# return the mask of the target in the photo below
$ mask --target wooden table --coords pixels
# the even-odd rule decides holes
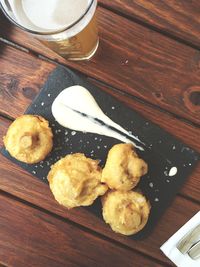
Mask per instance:
[[[99,0],[98,16],[100,33],[100,47],[94,58],[88,62],[70,62],[64,60],[12,25],[0,13],[0,145],[2,145],[2,138],[12,120],[21,115],[37,94],[51,71],[59,64],[66,65],[87,75],[89,81],[96,84],[101,88],[157,124],[196,150],[200,152],[200,133],[199,129],[200,119],[200,4],[199,0],[170,0],[166,1],[148,0],[112,0]],[[189,178],[156,226],[152,234],[146,239],[142,241],[134,241],[129,238],[115,234],[99,219],[82,208],[67,211],[55,202],[47,186],[0,155],[0,262],[1,266],[23,267],[28,266],[82,266],[132,266],[137,267],[146,266],[174,266],[160,251],[159,247],[190,218],[199,210],[200,181],[200,164]]]

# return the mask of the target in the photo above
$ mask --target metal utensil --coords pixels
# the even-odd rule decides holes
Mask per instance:
[[[193,260],[196,260],[200,258],[200,241],[193,246],[192,247],[189,251],[188,254]]]
[[[193,245],[199,241],[200,241],[200,224],[198,225],[190,231],[178,242],[177,246],[176,246],[179,251],[183,254],[186,254],[190,249]]]

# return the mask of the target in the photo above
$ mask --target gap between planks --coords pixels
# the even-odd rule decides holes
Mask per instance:
[[[99,80],[92,77],[86,77],[88,78],[92,81],[95,81],[97,84],[108,87],[119,94],[135,100],[136,101],[148,106],[149,107],[156,109],[164,113],[172,116],[172,117],[182,121],[187,124],[188,124],[197,128],[200,128],[200,126],[199,124],[182,117],[177,114],[174,113],[164,109],[145,100],[131,94],[127,92],[123,91],[118,88],[112,86],[105,82],[103,82]]]
[[[126,96],[135,100],[150,107],[154,108],[162,112],[170,115],[179,120],[183,121],[183,122],[195,127],[200,128],[200,124],[194,122],[179,115],[169,111],[154,104],[148,101],[137,96],[131,94],[127,92],[123,91],[119,88],[113,86],[108,83],[102,81],[94,78],[90,76],[85,77],[88,78],[102,85],[104,85],[117,92],[122,95]],[[67,66],[63,63],[61,63],[56,60],[51,59],[48,57],[40,54],[31,49],[29,49],[18,44],[14,42],[1,37],[0,38],[0,42],[4,43],[10,46],[23,52],[31,55],[42,60],[49,62],[56,65],[56,66],[60,66],[67,67],[86,76],[85,74],[78,70],[74,67],[70,66],[70,67]],[[0,112],[0,115],[4,116],[4,114]]]
[[[32,208],[36,210],[38,210],[61,221],[69,224],[74,227],[78,228],[99,238],[108,242],[116,245],[121,248],[131,251],[133,251],[137,254],[157,263],[162,265],[163,266],[170,267],[173,265],[167,264],[167,263],[150,256],[136,249],[130,248],[130,247],[107,236],[94,231],[89,228],[83,226],[73,221],[63,217],[48,210],[38,206],[32,203],[25,200],[14,195],[4,191],[0,189],[0,195],[2,195],[6,197],[19,202]],[[0,267],[8,267],[4,265],[1,266],[0,264]]]
[[[184,39],[173,34],[163,30],[140,19],[132,16],[114,8],[110,7],[109,7],[103,3],[100,3],[99,1],[98,5],[103,8],[108,10],[119,16],[123,17],[133,22],[142,26],[158,33],[181,44],[183,44],[199,51],[200,51],[200,47],[199,46],[194,44],[191,42]]]

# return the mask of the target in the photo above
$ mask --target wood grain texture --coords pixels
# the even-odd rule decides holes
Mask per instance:
[[[27,266],[43,266],[59,267],[63,266],[78,267],[100,266],[98,267],[111,266],[133,266],[133,261],[135,266],[139,267],[149,265],[155,267],[161,267],[161,265],[150,260],[134,252],[120,247],[80,229],[68,223],[44,213],[3,195],[0,195],[0,262],[9,266],[22,267]]]
[[[101,88],[115,96],[125,103],[173,134],[192,147],[200,151],[199,138],[199,129],[184,122],[167,113],[160,111],[157,107],[167,110],[177,115],[199,124],[199,102],[194,97],[200,93],[199,63],[200,59],[200,53],[196,50],[172,40],[104,9],[100,7],[99,15],[101,44],[97,54],[90,62],[73,63],[65,61],[8,23],[0,15],[0,112],[14,118],[23,113],[27,106],[39,91],[50,71],[54,69],[56,65],[37,58],[37,53],[41,54],[77,69],[91,77],[91,81],[95,78],[139,98],[143,99],[146,103],[139,102],[135,97],[127,97],[108,86],[100,84]],[[101,220],[82,208],[68,211],[55,202],[48,187],[0,155],[0,189],[26,201],[32,203],[30,207],[26,202],[22,203],[4,193],[0,195],[0,265],[15,266],[133,266],[158,266],[171,265],[167,258],[162,255],[159,248],[175,231],[199,210],[199,206],[193,202],[178,196],[158,223],[153,233],[145,241],[137,242],[125,237],[115,234]],[[185,196],[199,200],[199,177],[200,165],[190,177],[181,192]],[[0,116],[0,145],[2,145],[2,137],[10,122]],[[30,55],[26,49],[22,53],[15,45],[15,49],[10,48],[6,40],[10,40],[31,50]],[[152,261],[152,257],[159,260],[162,264]],[[115,1],[113,7],[119,1]],[[155,106],[147,104],[147,101]],[[144,255],[150,255],[147,259]]]
[[[12,170],[8,172],[8,176],[3,178],[4,181],[1,180],[1,189],[5,189],[13,194],[14,194],[39,206],[77,223],[92,230],[119,242],[129,247],[137,250],[151,256],[168,263],[167,259],[163,256],[159,250],[160,245],[165,241],[189,219],[194,213],[198,211],[198,206],[189,201],[187,201],[181,198],[177,198],[176,200],[156,226],[154,233],[149,237],[143,241],[137,242],[125,237],[122,237],[113,233],[102,221],[93,215],[88,213],[85,209],[77,209],[69,211],[56,204],[51,195],[47,186],[39,181],[32,177],[30,178],[22,172],[14,169],[9,164],[9,169],[12,168]],[[187,209],[184,207],[191,207]],[[6,165],[7,169],[8,165]]]
[[[169,33],[171,35],[179,38],[200,48],[200,19],[199,14],[200,8],[200,4],[199,0],[194,0],[190,1],[186,0],[169,0],[165,1],[151,0],[116,0],[112,1],[104,0],[99,0],[99,2],[109,9],[112,9],[120,13],[133,18],[146,23],[165,33]]]
[[[3,48],[3,53],[0,52],[0,112],[4,113],[10,116],[16,116],[23,113],[27,107],[27,103],[25,106],[24,104],[28,99],[31,100],[34,98],[39,91],[41,86],[45,81],[50,71],[52,71],[55,67],[55,65],[48,63],[33,56],[29,56],[29,55],[16,49],[11,48],[7,46]]]
[[[146,101],[199,124],[200,120],[200,108],[199,103],[191,102],[191,93],[196,92],[200,95],[200,71],[199,67],[200,57],[200,52],[183,44],[181,44],[162,35],[117,15],[100,7],[98,13],[100,33],[100,46],[96,55],[90,62],[74,62],[66,61],[47,49],[24,33],[20,30],[13,27],[5,31],[8,22],[1,17],[0,23],[5,26],[0,28],[0,36],[24,46],[36,52],[41,54],[77,69],[90,76],[136,96]],[[6,48],[1,56],[1,64],[7,63],[7,58],[11,52]]]
[[[37,94],[42,86],[51,70],[52,70],[56,67],[54,64],[47,62],[23,52],[6,46],[4,54],[8,55],[0,62],[0,67],[2,71],[0,74],[0,112],[4,113],[11,117],[15,118],[20,115],[21,115]],[[132,108],[136,110],[144,116],[154,122],[158,124],[163,128],[196,150],[200,151],[200,142],[196,142],[199,140],[200,130],[196,127],[190,125],[181,121],[170,115],[155,109],[148,105],[141,103],[130,97],[126,97],[122,94],[114,93],[117,92],[108,87],[102,85],[98,82],[98,86],[117,97],[120,100],[127,104]],[[186,186],[183,187],[182,191],[185,195],[193,198],[199,200],[199,196],[200,184],[198,183],[200,171],[199,167],[187,181]],[[89,80],[94,82],[94,78]],[[17,63],[18,68],[15,67]]]
[[[198,211],[199,206],[178,196],[173,203],[160,220],[153,233],[145,240],[138,242],[116,234],[112,232],[108,226],[102,221],[94,215],[90,213],[85,209],[81,208],[68,211],[56,203],[51,194],[48,186],[26,172],[0,155],[1,164],[0,169],[1,176],[0,183],[0,189],[27,201],[61,216],[84,226],[92,230],[115,240],[141,252],[165,262],[168,263],[170,262],[163,256],[159,250],[160,246],[177,230],[196,212]],[[9,122],[4,119],[1,119],[0,127],[1,131],[0,135],[0,139],[5,132]],[[198,176],[197,178],[197,185],[198,183]],[[188,209],[184,207],[190,207]],[[191,179],[193,179],[192,175]]]

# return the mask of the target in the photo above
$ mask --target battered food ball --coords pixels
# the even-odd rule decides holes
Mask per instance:
[[[18,160],[27,163],[31,164],[36,163],[44,159],[47,155],[52,149],[53,143],[53,135],[51,129],[47,120],[40,116],[30,115],[22,115],[15,120],[9,127],[6,135],[3,139],[5,147],[12,156]]]
[[[109,224],[114,232],[120,233],[124,235],[131,235],[136,233],[143,229],[146,224],[147,223],[150,211],[150,204],[142,194],[138,192],[130,191],[126,192],[118,191],[109,191],[106,195],[102,197],[103,211],[103,217],[105,222]]]
[[[132,144],[118,144],[113,146],[110,150],[108,154],[107,161],[102,173],[102,177],[101,181],[106,183],[110,189],[115,189],[125,191],[131,190],[133,188],[137,185],[139,181],[141,176],[147,173],[148,167],[146,163],[141,159],[137,155]]]
[[[88,206],[92,204],[97,197],[103,195],[107,191],[108,187],[100,182],[102,169],[98,165],[98,161],[86,158],[84,154],[76,153],[77,154],[68,155],[64,158],[55,163],[51,168],[51,170],[48,175],[48,179],[51,190],[56,200],[62,205],[69,209],[74,207],[83,206]]]

